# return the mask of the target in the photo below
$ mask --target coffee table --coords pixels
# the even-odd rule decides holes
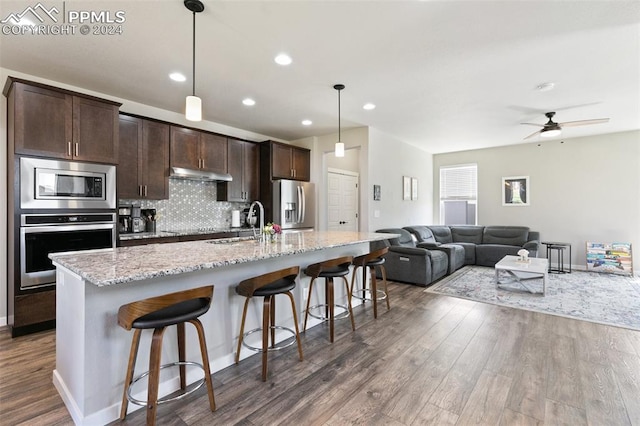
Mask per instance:
[[[542,278],[543,282],[543,289],[541,294],[544,296],[546,292],[546,286],[548,275],[548,259],[542,258],[529,258],[528,261],[520,261],[518,256],[508,255],[495,264],[495,273],[496,287],[500,287],[505,284],[518,284],[531,293],[540,294],[540,292],[533,291],[531,287],[525,282],[532,279],[538,279]],[[501,281],[499,277],[500,271],[505,271],[510,277],[510,279]]]

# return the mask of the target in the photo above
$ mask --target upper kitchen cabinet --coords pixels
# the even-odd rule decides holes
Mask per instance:
[[[118,197],[128,199],[168,199],[169,151],[170,126],[167,124],[125,115],[120,115],[119,135],[120,139],[120,160],[117,170],[117,181]]]
[[[13,145],[14,154],[18,154],[112,164],[118,164],[118,127],[119,103],[109,101],[37,83],[30,82],[10,77],[7,81],[4,92],[8,99],[8,119],[11,123],[9,134],[9,143]]]
[[[272,141],[267,141],[261,144],[261,165],[268,174],[269,179],[273,180],[284,179],[289,179],[303,181],[310,181],[310,150]]]
[[[203,132],[187,128],[176,126],[171,126],[171,166],[181,168],[201,170],[209,172],[220,173],[226,174],[228,170],[227,161],[227,138],[213,133]]]
[[[228,201],[249,202],[255,200],[259,197],[259,166],[260,148],[258,144],[229,138],[227,151],[228,155],[228,171],[233,179],[231,182],[219,182],[217,188],[217,195],[218,201]]]

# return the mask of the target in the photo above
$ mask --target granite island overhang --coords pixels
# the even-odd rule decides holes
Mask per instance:
[[[235,294],[234,288],[241,280],[286,267],[300,266],[301,271],[309,264],[344,255],[356,256],[369,252],[369,243],[395,237],[387,233],[329,232],[298,232],[282,234],[276,242],[261,243],[254,240],[238,239],[183,242],[49,255],[57,269],[56,308],[56,368],[53,373],[53,382],[76,424],[104,424],[118,419],[131,334],[117,325],[117,311],[121,305],[137,300],[205,285],[215,285],[212,307],[201,319],[205,330],[212,371],[218,371],[233,364],[243,298]],[[177,358],[175,328],[169,328],[165,337],[162,355],[164,364]],[[301,272],[294,292],[299,320],[302,315],[309,279]],[[136,375],[148,369],[149,334],[143,333],[136,368]],[[187,327],[187,359],[199,360],[199,351],[195,332]],[[259,327],[261,317],[259,304],[253,304],[247,318],[247,329]],[[287,326],[293,326],[293,319],[285,304],[279,304],[277,311],[277,322]],[[161,379],[160,396],[179,388],[176,371],[175,376]],[[336,302],[347,300],[341,285],[336,287]],[[189,383],[199,380],[198,371],[187,376]],[[140,389],[138,396],[144,400],[144,389]],[[130,410],[141,408],[130,403]],[[245,350],[243,357],[251,355]],[[312,326],[321,322],[316,319]]]

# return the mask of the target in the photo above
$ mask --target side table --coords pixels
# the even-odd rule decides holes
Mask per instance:
[[[547,252],[546,256],[549,261],[549,273],[571,273],[571,269],[572,249],[570,243],[560,242],[554,242],[548,241],[541,243],[547,246]],[[566,248],[568,248],[569,254],[569,260],[568,271],[564,267],[564,252]],[[555,267],[553,266],[552,257],[552,252],[555,252],[557,261]]]

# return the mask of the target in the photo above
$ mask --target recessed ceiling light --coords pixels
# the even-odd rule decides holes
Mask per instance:
[[[310,120],[306,119],[301,121],[302,125],[307,126],[309,126],[314,123]]]
[[[274,59],[277,64],[282,65],[284,66],[289,65],[292,63],[292,58],[288,55],[284,53],[282,53],[277,55]]]
[[[363,109],[368,110],[372,110],[376,108],[376,105],[372,103],[367,103],[363,105]]]
[[[553,89],[555,85],[553,82],[545,82],[536,86],[536,90],[542,92],[549,91]]]
[[[172,81],[182,82],[186,81],[186,77],[182,74],[178,72],[174,72],[174,73],[169,74],[170,79],[174,80]]]
[[[254,100],[250,98],[246,98],[244,99],[243,99],[242,103],[247,106],[254,106],[256,104],[255,100]]]

